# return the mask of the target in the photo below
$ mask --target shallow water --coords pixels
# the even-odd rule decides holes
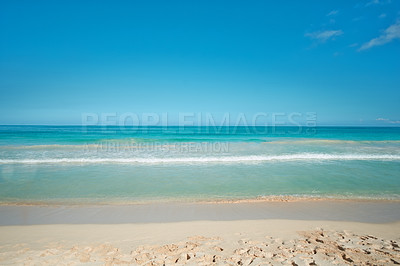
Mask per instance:
[[[346,198],[371,198],[400,199],[400,128],[367,128],[329,127],[307,128],[282,127],[278,128],[228,127],[221,128],[193,127],[163,127],[137,128],[61,126],[0,126],[0,198],[1,202],[118,203],[149,201],[236,199],[283,195],[292,196]]]

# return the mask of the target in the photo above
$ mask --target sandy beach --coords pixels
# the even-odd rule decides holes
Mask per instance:
[[[363,264],[380,265],[398,264],[400,260],[400,223],[382,224],[371,224],[350,222],[279,220],[249,220],[245,221],[212,221],[180,222],[156,224],[87,225],[46,225],[24,226],[5,226],[0,228],[1,242],[0,264],[5,265],[13,264],[20,265],[75,265],[85,263],[92,265],[115,265],[119,264],[142,265],[170,265],[174,264],[207,265],[275,265],[279,264],[290,265],[359,265]]]
[[[302,201],[298,202],[228,203],[216,204],[168,204],[113,206],[0,206],[0,264],[5,265],[15,264],[20,265],[115,265],[119,264],[136,265],[253,265],[358,265],[362,264],[381,265],[388,265],[400,263],[400,223],[398,218],[400,205],[396,202],[362,201]],[[352,212],[357,207],[360,212]]]

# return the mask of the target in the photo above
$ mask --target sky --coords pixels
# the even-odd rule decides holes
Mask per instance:
[[[235,115],[241,113],[251,116],[257,113],[316,113],[318,125],[367,125],[400,126],[400,0],[290,1],[101,1],[37,1],[1,0],[0,5],[0,124],[80,124],[84,113],[98,114],[113,113],[119,115],[127,113],[211,113],[217,116],[228,113]]]

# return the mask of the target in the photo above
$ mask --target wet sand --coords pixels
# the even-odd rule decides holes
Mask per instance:
[[[400,202],[384,200],[300,200],[287,202],[279,201],[240,202],[236,203],[225,202],[213,203],[165,203],[118,205],[37,205],[30,206],[18,205],[0,205],[0,225],[23,225],[46,224],[111,224],[134,223],[157,223],[205,220],[216,221],[284,219],[297,220],[315,220],[348,221],[375,223],[386,223],[400,221]]]

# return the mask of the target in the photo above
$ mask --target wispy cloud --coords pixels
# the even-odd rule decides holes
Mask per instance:
[[[305,36],[310,38],[320,40],[318,41],[324,42],[330,39],[334,39],[334,38],[343,34],[343,31],[341,30],[327,30],[325,31],[319,31],[311,33],[306,33]]]
[[[371,0],[365,4],[366,8],[368,6],[382,4],[387,4],[391,3],[391,0]]]
[[[380,0],[372,0],[368,2],[367,2],[365,6],[375,5],[380,3]]]
[[[394,40],[395,39],[399,39],[400,37],[400,20],[398,20],[393,24],[383,31],[383,32],[379,37],[372,39],[369,41],[363,44],[358,50],[359,51],[366,50],[371,48],[375,46],[380,46],[390,42]]]
[[[383,14],[379,15],[379,18],[385,18],[387,15],[385,13],[381,13]]]
[[[400,121],[398,120],[392,120],[385,118],[377,118],[376,121],[380,121],[392,124],[400,124]]]
[[[333,10],[329,12],[326,16],[331,16],[335,15],[340,11],[336,10]]]
[[[360,17],[356,17],[352,19],[354,22],[360,21],[364,19],[364,17],[362,16],[358,16]]]

